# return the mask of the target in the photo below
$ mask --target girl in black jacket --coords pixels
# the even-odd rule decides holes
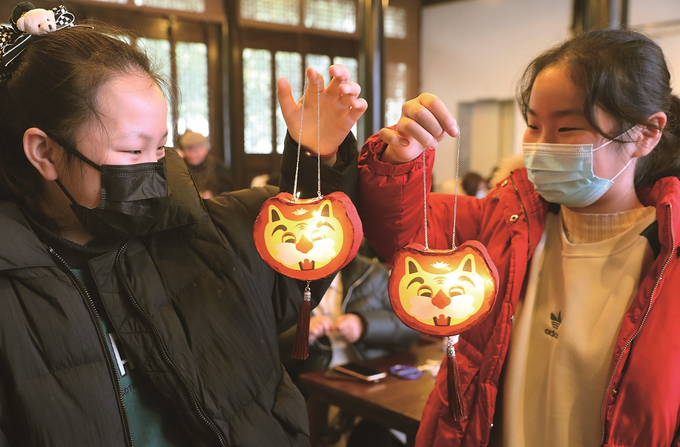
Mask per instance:
[[[150,67],[147,57],[129,44],[109,36],[121,33],[98,26],[73,26],[74,16],[63,7],[35,12],[22,3],[12,20],[13,26],[1,29],[0,92],[0,446],[206,446],[229,445],[250,446],[305,445],[308,430],[304,401],[279,364],[276,334],[293,324],[301,304],[303,283],[277,274],[259,258],[252,239],[253,223],[263,201],[279,191],[272,187],[237,192],[203,202],[181,158],[165,147],[167,136],[164,83]],[[326,161],[336,167],[323,166],[323,194],[342,188],[343,171],[351,171],[355,141],[346,135],[367,106],[343,66],[333,66],[330,72],[334,77],[325,90],[320,76],[310,69],[306,116],[316,117],[316,83],[320,85],[322,155],[341,149]],[[298,136],[301,104],[294,102],[287,81],[279,82],[279,97],[288,126]],[[298,146],[289,136],[283,163],[284,185],[290,185]],[[313,186],[299,185],[303,197],[316,193],[316,158],[302,156],[301,173],[310,167]],[[316,149],[316,122],[307,120],[301,144]],[[311,284],[316,302],[327,283]],[[53,32],[30,34],[36,21]]]

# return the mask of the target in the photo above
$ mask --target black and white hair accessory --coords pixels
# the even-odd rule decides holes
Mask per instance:
[[[27,46],[35,35],[45,34],[69,27],[75,27],[75,16],[62,5],[54,8],[50,11],[34,8],[31,3],[22,3],[15,7],[13,15],[10,19],[12,26],[0,26],[0,84],[6,81],[10,78],[10,71],[11,65]],[[43,22],[36,25],[20,21],[28,14],[31,14],[44,21],[47,26],[42,26]],[[54,17],[54,25],[50,24],[52,13]]]

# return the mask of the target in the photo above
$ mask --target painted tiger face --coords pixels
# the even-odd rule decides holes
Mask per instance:
[[[285,214],[283,209],[273,204],[269,206],[268,212],[269,220],[265,228],[267,249],[279,261],[290,268],[305,271],[323,267],[336,256],[343,241],[342,229],[339,221],[333,215],[333,208],[330,200],[324,200],[317,208],[308,208],[300,207],[290,210]]]
[[[272,268],[288,276],[305,280],[314,280],[328,276],[343,267],[356,253],[362,237],[361,224],[356,210],[347,196],[336,191],[320,199],[293,200],[289,193],[281,193],[265,202],[254,226],[254,240],[259,253]]]
[[[399,252],[395,260],[395,268],[390,279],[390,299],[395,312],[405,324],[420,331],[434,335],[454,335],[469,327],[484,316],[491,307],[495,298],[495,278],[485,259],[484,254],[468,246],[455,251],[426,251],[421,253],[408,247]]]
[[[452,321],[456,322],[463,320],[474,313],[480,306],[484,296],[484,282],[480,275],[476,273],[474,255],[468,254],[454,271],[446,262],[436,262],[431,264],[427,270],[421,267],[417,261],[409,256],[406,260],[408,275],[403,277],[400,284],[400,295],[403,301],[407,299],[405,307],[412,315],[425,322],[431,322],[436,326],[450,326]]]

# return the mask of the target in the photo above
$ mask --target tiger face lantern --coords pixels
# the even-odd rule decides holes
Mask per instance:
[[[344,267],[357,253],[363,236],[362,225],[355,207],[347,196],[341,192],[334,192],[321,198],[295,200],[290,193],[281,193],[265,201],[255,222],[253,231],[256,248],[265,262],[276,271],[292,278],[310,281],[327,277]]]
[[[492,308],[497,294],[498,273],[484,246],[476,241],[469,241],[453,250],[425,250],[422,245],[411,244],[397,252],[389,282],[389,292],[391,304],[396,314],[404,324],[423,333],[436,336],[449,336],[458,334],[468,329],[485,317]]]

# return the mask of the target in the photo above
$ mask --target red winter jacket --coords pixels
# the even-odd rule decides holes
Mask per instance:
[[[498,298],[491,313],[476,326],[462,334],[457,349],[461,385],[469,415],[467,421],[455,422],[448,415],[445,373],[438,375],[437,384],[427,401],[416,442],[416,446],[487,446],[492,429],[500,379],[509,344],[513,318],[533,252],[542,234],[548,205],[534,190],[523,168],[512,173],[484,198],[458,197],[456,244],[475,239],[486,246],[499,274]],[[678,427],[680,408],[680,288],[680,249],[676,238],[680,233],[680,181],[675,178],[665,178],[639,194],[644,205],[656,207],[656,222],[645,231],[656,256],[655,262],[623,319],[611,365],[613,371],[607,391],[602,400],[602,446],[680,446]],[[394,165],[378,160],[386,146],[374,135],[368,140],[361,153],[359,163],[361,203],[360,208],[368,241],[385,259],[390,260],[397,249],[411,242],[424,243],[423,219],[423,187],[422,156],[409,163]],[[428,198],[428,240],[430,248],[450,248],[453,219],[454,195],[431,193]],[[434,151],[427,150],[426,165],[430,172],[434,160]],[[428,190],[431,177],[428,171]]]

